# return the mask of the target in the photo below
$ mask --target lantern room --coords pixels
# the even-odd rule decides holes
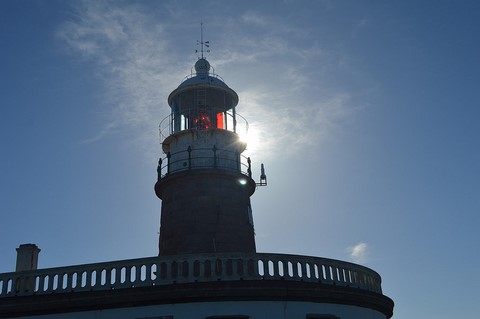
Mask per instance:
[[[213,128],[228,130],[237,133],[237,127],[243,131],[247,131],[247,124],[245,120],[237,122],[237,115],[234,109],[238,103],[238,96],[235,91],[228,87],[220,76],[210,72],[211,67],[208,61],[204,58],[200,58],[195,64],[195,72],[186,78],[168,97],[168,103],[171,108],[171,115],[161,123],[160,129],[163,138],[181,131],[191,129],[203,130],[215,129]]]

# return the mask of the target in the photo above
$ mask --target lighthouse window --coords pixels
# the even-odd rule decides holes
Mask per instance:
[[[222,112],[220,112],[216,114],[217,122],[217,128],[222,129],[224,129],[224,117]]]

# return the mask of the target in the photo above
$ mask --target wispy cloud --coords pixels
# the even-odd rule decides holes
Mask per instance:
[[[349,253],[350,257],[354,262],[361,263],[366,263],[368,260],[368,246],[366,243],[360,242],[354,246],[347,249]]]
[[[340,65],[339,57],[324,47],[306,30],[280,22],[278,18],[264,15],[254,12],[247,12],[235,20],[231,20],[223,26],[223,42],[227,43],[213,62],[220,68],[228,70],[238,80],[240,101],[239,110],[250,122],[252,130],[257,130],[254,134],[260,137],[262,141],[249,150],[254,157],[258,151],[262,157],[270,157],[266,154],[278,154],[280,149],[283,154],[294,153],[307,146],[320,145],[344,120],[349,118],[358,111],[359,106],[352,103],[352,95],[339,87],[333,87],[329,82],[330,76]]]
[[[161,119],[161,112],[168,113],[168,109],[159,107],[160,102],[165,101],[176,74],[176,61],[168,48],[169,41],[162,25],[154,20],[142,7],[133,5],[125,6],[118,6],[113,2],[84,1],[77,3],[73,8],[73,19],[62,24],[58,29],[57,36],[73,54],[76,54],[95,66],[95,72],[101,80],[105,94],[102,113],[107,115],[106,123],[95,136],[88,138],[83,142],[94,142],[111,133],[115,130],[136,130],[137,137],[142,136],[146,139],[157,136],[157,122]]]
[[[280,21],[281,17],[267,16],[251,10],[223,21],[213,19],[210,23],[211,29],[221,25],[218,43],[214,43],[210,63],[227,79],[226,83],[239,92],[240,99],[239,112],[248,119],[251,129],[262,140],[257,146],[248,148],[252,155],[261,150],[265,157],[276,152],[294,152],[305,146],[317,144],[329,134],[342,120],[351,116],[355,111],[350,94],[337,87],[331,87],[328,82],[328,74],[338,63],[334,54],[319,44],[309,31]],[[84,141],[93,142],[115,131],[124,130],[133,130],[137,139],[143,139],[150,149],[157,132],[157,124],[169,111],[165,101],[169,93],[189,70],[187,66],[189,62],[175,56],[176,48],[185,44],[172,40],[178,35],[172,33],[172,27],[180,31],[186,27],[175,24],[175,20],[189,21],[193,19],[191,11],[177,10],[169,4],[162,12],[162,20],[158,19],[159,12],[149,11],[139,3],[107,2],[84,1],[73,7],[73,18],[58,29],[58,37],[75,54],[94,64],[105,88],[104,105],[108,116],[105,124],[96,135]]]

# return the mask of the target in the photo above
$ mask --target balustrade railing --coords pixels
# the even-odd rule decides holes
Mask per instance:
[[[318,257],[278,254],[258,253],[254,254],[237,254],[192,255],[165,257],[154,257],[54,268],[0,274],[0,299],[15,296],[40,295],[87,291],[95,291],[161,285],[215,281],[262,280],[280,280],[309,282],[321,285],[333,285],[351,287],[381,294],[381,277],[374,271],[368,268],[348,262]]]

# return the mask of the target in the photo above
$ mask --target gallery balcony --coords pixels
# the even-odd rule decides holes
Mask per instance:
[[[325,258],[282,254],[254,253],[252,254],[206,254],[145,258],[6,273],[0,274],[0,318],[10,316],[14,308],[17,312],[20,304],[25,304],[18,316],[41,312],[42,309],[55,309],[59,312],[70,310],[73,305],[82,305],[82,309],[96,309],[100,306],[114,308],[126,303],[130,306],[164,303],[215,300],[293,300],[340,303],[370,307],[384,313],[388,317],[392,317],[393,301],[382,294],[380,274],[366,267],[348,262]]]

